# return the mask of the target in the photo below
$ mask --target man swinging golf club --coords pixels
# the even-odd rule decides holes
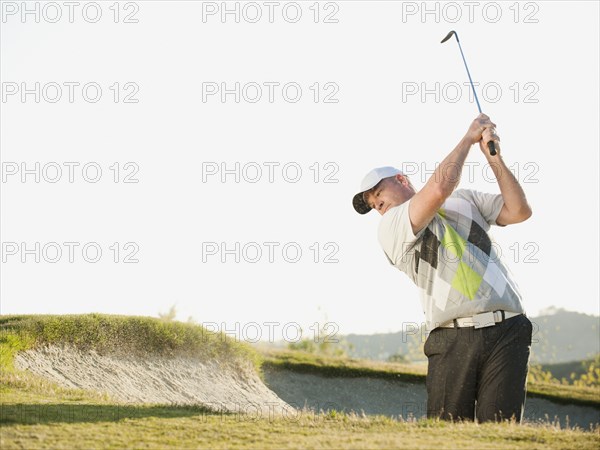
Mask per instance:
[[[427,387],[427,416],[451,420],[477,420],[481,422],[514,418],[521,421],[525,401],[527,369],[531,343],[532,325],[525,313],[518,288],[487,233],[491,225],[504,226],[526,221],[532,213],[523,190],[501,157],[500,146],[494,123],[485,114],[480,114],[472,123],[464,137],[440,164],[421,190],[416,191],[407,176],[394,167],[383,167],[372,170],[363,179],[359,193],[353,197],[353,205],[358,213],[364,214],[374,209],[382,215],[378,233],[379,241],[389,262],[407,275],[418,286],[429,335],[423,347],[428,358]],[[501,194],[496,195],[464,189],[456,190],[464,163],[471,148],[477,142],[495,174]],[[488,145],[492,140],[495,144],[495,156],[490,155]]]

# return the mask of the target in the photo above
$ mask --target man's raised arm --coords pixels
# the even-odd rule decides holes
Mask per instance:
[[[526,196],[518,181],[510,170],[509,170],[501,156],[500,148],[500,144],[495,134],[490,135],[490,131],[486,130],[483,134],[483,138],[480,142],[480,146],[493,171],[499,185],[504,204],[495,222],[501,226],[523,222],[533,215],[531,208],[527,201]],[[496,156],[491,156],[486,149],[487,141],[494,139],[497,152]]]
[[[472,123],[467,132],[455,148],[441,163],[430,177],[424,187],[412,197],[409,207],[409,215],[414,235],[427,226],[443,203],[451,194],[459,183],[463,166],[471,146],[481,140],[484,131],[489,130],[486,135],[494,138],[493,130],[495,126],[485,114],[480,114]]]

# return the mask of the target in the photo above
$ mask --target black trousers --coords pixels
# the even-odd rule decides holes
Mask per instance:
[[[453,328],[436,328],[431,332],[424,345],[424,350],[429,362],[426,382],[428,395],[427,414],[428,418],[440,418],[446,420],[458,420],[497,421],[514,418],[517,422],[521,421],[525,402],[527,373],[532,334],[532,324],[526,316],[520,315],[505,320],[493,326],[477,329],[473,327]]]

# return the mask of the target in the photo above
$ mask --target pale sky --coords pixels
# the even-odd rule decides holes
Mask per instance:
[[[552,305],[590,314],[599,314],[598,255],[599,35],[598,2],[430,2],[424,12],[422,2],[277,2],[227,2],[232,13],[221,16],[222,2],[121,2],[118,9],[111,2],[82,2],[72,10],[63,2],[30,2],[24,17],[21,2],[2,2],[0,75],[2,83],[0,137],[2,167],[1,218],[2,262],[1,313],[102,313],[155,316],[175,303],[179,319],[213,322],[232,330],[258,326],[264,340],[270,328],[280,332],[286,323],[299,323],[307,333],[311,324],[330,321],[339,334],[399,331],[404,323],[424,321],[417,290],[405,275],[389,265],[376,239],[379,214],[357,215],[350,204],[363,176],[373,167],[392,165],[407,170],[417,188],[464,134],[477,113],[456,41],[439,44],[449,30],[457,30],[484,111],[497,123],[505,162],[516,171],[535,213],[527,223],[491,230],[523,294],[524,307],[531,316]],[[473,146],[460,187],[499,193],[478,147]]]

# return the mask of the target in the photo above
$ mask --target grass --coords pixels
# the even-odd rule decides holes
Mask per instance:
[[[409,382],[425,382],[426,365],[418,365],[384,362],[380,361],[329,356],[293,350],[263,350],[262,359],[262,367],[270,369],[285,369],[298,372],[311,373],[328,377],[370,377]]]
[[[221,333],[212,332],[198,325],[187,323],[168,321],[146,317],[88,314],[84,315],[60,315],[0,316],[0,368],[4,371],[11,371],[14,354],[19,351],[47,344],[72,345],[84,350],[92,349],[102,354],[120,354],[130,356],[143,356],[149,354],[168,356],[194,356],[203,359],[216,359],[223,362],[233,364],[244,361],[251,361],[257,370],[261,363],[259,354],[250,346],[230,338]]]
[[[555,423],[530,425],[455,423],[427,420],[403,422],[380,416],[364,416],[336,412],[316,413],[307,410],[291,413],[286,417],[273,417],[214,412],[202,407],[153,405],[130,405],[116,402],[106,396],[87,391],[66,389],[14,368],[12,359],[17,351],[45,344],[69,344],[104,352],[120,352],[124,353],[176,355],[189,354],[205,357],[251,358],[258,366],[261,358],[243,344],[228,341],[219,336],[203,337],[204,332],[195,325],[162,322],[155,319],[94,315],[80,316],[22,316],[0,317],[0,350],[2,374],[0,378],[0,449],[107,448],[431,448],[438,447],[491,449],[502,448],[566,448],[597,449],[600,444],[600,430],[562,429]],[[407,380],[423,379],[419,370],[398,364],[382,364],[348,360],[344,362],[297,353],[281,355],[264,355],[264,367],[316,368],[329,375],[400,377]]]
[[[544,448],[597,449],[600,441],[597,429],[590,433],[575,429],[562,429],[551,424],[541,425],[451,423],[428,420],[401,422],[380,416],[361,417],[355,414],[341,414],[334,411],[327,414],[316,414],[305,411],[289,417],[274,418],[212,413],[195,407],[135,406],[59,401],[52,402],[41,398],[37,401],[21,402],[18,394],[11,394],[7,400],[2,401],[2,431],[0,435],[1,449],[108,448],[340,448],[436,448],[443,442],[445,447],[489,449],[508,448]]]

